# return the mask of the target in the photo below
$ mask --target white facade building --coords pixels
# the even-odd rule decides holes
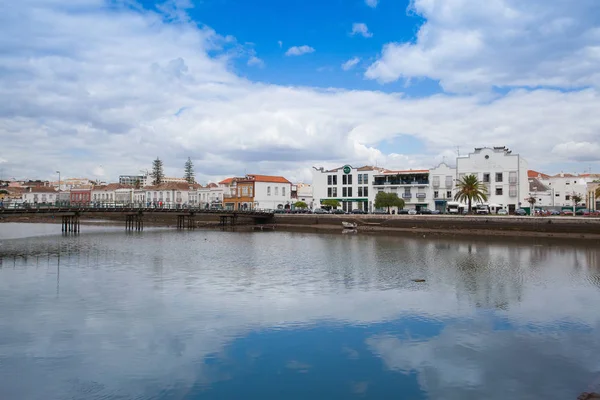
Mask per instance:
[[[226,192],[229,193],[229,186],[225,184],[219,185],[214,183],[210,183],[205,186],[198,189],[197,195],[197,199],[195,199],[200,207],[209,208],[216,205],[221,205],[223,201],[224,195]]]
[[[349,165],[330,170],[326,170],[322,167],[318,168],[314,167],[312,172],[313,178],[312,184],[313,200],[313,209],[320,208],[323,200],[332,199],[338,200],[341,204],[341,208],[346,211],[351,211],[355,209],[372,212],[375,195],[372,184],[374,180],[375,175],[384,173],[384,169],[370,166],[364,166],[359,168],[355,168]]]
[[[549,199],[540,205],[558,208],[570,208],[574,206],[573,195],[576,194],[582,198],[581,206],[585,206],[588,191],[587,186],[595,180],[600,179],[600,174],[580,174],[578,175],[566,173],[562,173],[552,176],[535,171],[529,170],[529,179],[538,181],[546,188],[548,192],[546,196]],[[530,193],[536,197],[536,191],[532,186]]]
[[[58,191],[52,187],[44,186],[37,187],[27,187],[23,193],[22,198],[23,202],[32,204],[55,203],[58,199]]]
[[[375,193],[373,193],[373,200],[378,192],[395,193],[399,198],[404,200],[405,204],[404,209],[413,209],[417,210],[430,208],[433,203],[431,187],[429,177],[429,170],[386,170],[374,175],[373,188]]]
[[[442,163],[437,166],[429,170],[429,176],[431,191],[431,200],[429,204],[430,209],[434,210],[438,210],[443,213],[447,212],[447,206],[449,202],[453,202],[456,191],[456,168],[449,166],[445,163]]]
[[[488,194],[487,204],[508,210],[512,212],[521,206],[527,206],[525,198],[529,197],[529,187],[527,162],[518,154],[514,154],[505,147],[498,147],[486,148],[478,148],[467,156],[457,157],[457,181],[468,175],[475,175],[478,179],[487,188]]]
[[[309,209],[313,209],[313,194],[312,185],[304,183],[298,183],[292,186],[292,192],[294,196],[293,201],[301,201],[307,204]]]
[[[197,184],[191,184],[187,183],[165,183],[158,185],[145,187],[146,195],[146,202],[147,206],[162,207],[172,208],[186,205],[190,205],[190,193],[194,198],[201,186]]]
[[[291,205],[291,182],[285,178],[278,176],[254,175],[247,175],[248,178],[254,182],[254,208],[263,209],[278,209],[289,208]]]

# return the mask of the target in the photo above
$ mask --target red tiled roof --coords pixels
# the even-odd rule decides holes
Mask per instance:
[[[128,185],[116,183],[111,183],[107,185],[104,185],[96,186],[92,189],[95,191],[113,191],[117,189],[125,189],[134,188],[134,186],[132,185]]]
[[[37,193],[53,193],[58,191],[56,189],[52,187],[42,186],[36,186],[28,188],[27,188],[26,192]]]
[[[187,191],[191,189],[189,188],[196,189],[203,187],[198,184],[192,184],[181,182],[171,182],[167,183],[163,183],[158,185],[148,186],[143,188],[146,190],[172,190]]]
[[[230,184],[232,183],[234,178],[227,178],[219,182],[219,184]]]
[[[250,179],[255,181],[258,182],[265,182],[280,183],[284,183],[291,184],[291,182],[285,178],[280,176],[276,176],[260,175],[251,174],[247,175]]]
[[[213,182],[209,183],[206,187],[211,188],[216,188],[219,186],[215,183],[211,183]]]
[[[546,174],[533,170],[529,170],[527,171],[528,175],[528,178],[536,178],[540,177],[544,179],[546,179],[550,178],[550,176]]]

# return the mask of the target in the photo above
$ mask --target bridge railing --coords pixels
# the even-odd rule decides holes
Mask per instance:
[[[267,209],[259,209],[237,210],[218,208],[209,208],[198,206],[182,206],[178,207],[174,205],[168,206],[145,206],[141,204],[122,204],[116,205],[104,203],[101,207],[91,203],[80,203],[78,204],[59,205],[43,204],[27,204],[16,207],[8,207],[0,206],[0,213],[25,213],[38,212],[42,213],[47,212],[73,212],[77,211],[82,212],[138,212],[140,211],[149,213],[156,212],[170,212],[174,213],[181,212],[189,212],[219,214],[230,214],[235,213],[240,215],[273,214],[275,210]]]

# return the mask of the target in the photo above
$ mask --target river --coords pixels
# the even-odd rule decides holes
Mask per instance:
[[[552,242],[523,238],[514,241],[409,237],[271,232],[174,231],[170,229],[149,229],[140,233],[126,233],[122,227],[84,226],[79,236],[62,236],[59,225],[33,224],[0,224],[0,400],[100,399],[346,399],[574,399],[583,391],[600,390],[600,249],[589,242]]]

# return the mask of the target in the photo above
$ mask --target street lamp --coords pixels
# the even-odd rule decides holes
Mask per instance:
[[[60,171],[56,171],[56,172],[58,175],[58,197],[57,202],[60,206],[60,193],[61,187],[60,189],[61,184]]]

